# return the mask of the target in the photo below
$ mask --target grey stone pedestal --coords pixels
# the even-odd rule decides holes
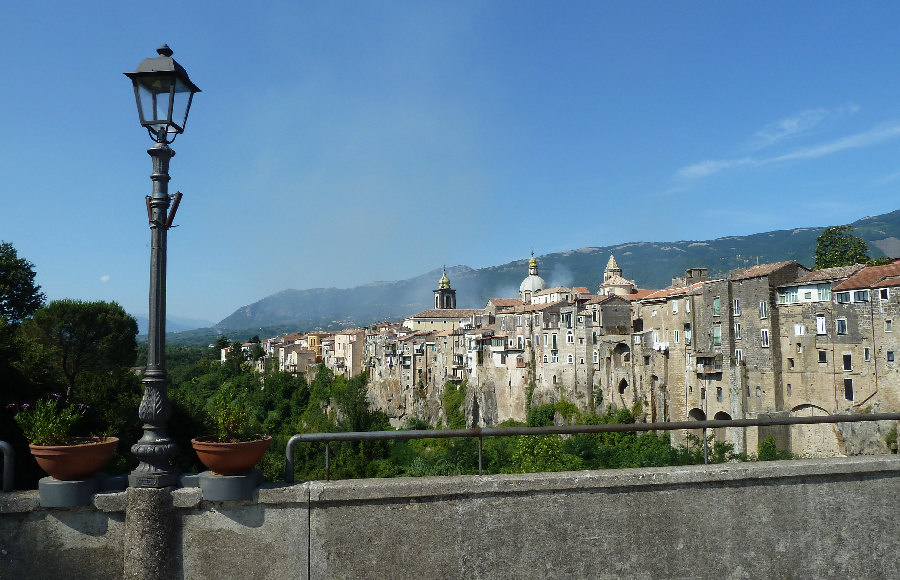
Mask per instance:
[[[231,476],[218,475],[208,470],[198,475],[198,482],[204,501],[224,501],[247,500],[252,499],[254,490],[261,484],[263,478],[260,470],[255,469],[245,475]]]

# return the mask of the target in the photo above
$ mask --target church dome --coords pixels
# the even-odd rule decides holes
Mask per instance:
[[[521,299],[530,303],[530,298],[536,292],[545,289],[546,285],[545,280],[538,275],[537,261],[532,254],[529,264],[529,275],[521,282],[519,293]]]

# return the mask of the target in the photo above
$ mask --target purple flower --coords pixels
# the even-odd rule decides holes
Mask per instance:
[[[51,396],[55,399],[59,399],[63,396],[59,393],[52,393]]]
[[[26,403],[21,405],[21,409],[25,410],[29,408],[30,408],[30,404]]]
[[[15,403],[10,403],[5,407],[8,409],[15,409],[17,408],[17,404]]]
[[[88,409],[89,407],[89,406],[83,403],[77,403],[76,406],[82,409]]]

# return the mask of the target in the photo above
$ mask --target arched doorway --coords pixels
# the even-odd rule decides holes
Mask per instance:
[[[727,441],[727,428],[724,427],[714,428],[714,436],[717,441],[723,442]],[[729,414],[723,411],[719,411],[714,415],[713,420],[731,420],[732,418]]]
[[[838,456],[842,454],[838,436],[834,424],[807,424],[803,425],[791,425],[789,430],[790,436],[789,450],[798,456],[829,457]],[[790,413],[790,417],[823,416],[831,415],[824,408],[811,404],[801,404],[793,408]]]

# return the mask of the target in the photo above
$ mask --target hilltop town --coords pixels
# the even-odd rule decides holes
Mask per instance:
[[[274,369],[313,376],[319,362],[345,378],[368,371],[368,399],[398,426],[411,417],[435,424],[444,420],[441,399],[446,383],[467,384],[465,414],[471,426],[497,425],[508,419],[524,420],[530,406],[567,401],[582,411],[637,407],[646,421],[675,421],[870,412],[900,408],[900,373],[893,322],[900,312],[900,259],[883,266],[854,265],[813,271],[794,261],[760,264],[730,272],[724,279],[708,279],[707,268],[690,268],[664,289],[637,289],[611,255],[595,294],[585,287],[547,287],[533,254],[516,297],[494,297],[481,309],[456,309],[456,292],[444,271],[434,291],[434,308],[408,316],[403,321],[335,332],[296,333],[262,341],[265,356],[256,361],[259,370]],[[755,450],[759,440],[773,436],[780,446],[799,455],[838,455],[863,453],[883,442],[883,434],[860,432],[861,427],[837,425],[734,428],[714,433],[739,451]]]

